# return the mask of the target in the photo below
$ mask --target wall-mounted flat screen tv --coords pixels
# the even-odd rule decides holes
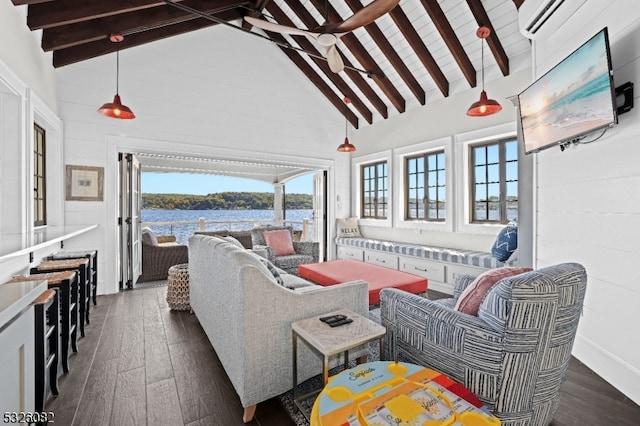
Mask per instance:
[[[525,153],[533,153],[552,146],[569,142],[577,142],[590,133],[610,127],[617,123],[616,100],[607,28],[604,28],[518,95],[519,109]]]

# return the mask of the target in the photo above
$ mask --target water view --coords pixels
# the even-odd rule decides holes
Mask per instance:
[[[175,235],[178,243],[187,244],[189,237],[199,230],[198,222],[202,217],[207,222],[221,222],[219,223],[206,223],[205,231],[226,230],[238,231],[252,229],[255,223],[266,223],[274,218],[274,210],[190,210],[168,209],[142,209],[141,214],[141,220],[144,226],[148,226],[158,235]],[[303,209],[299,210],[286,210],[286,222],[292,226],[294,230],[302,230],[304,219],[312,219],[313,215],[312,209]],[[164,224],[148,225],[155,222],[159,222]],[[191,222],[186,224],[180,224],[175,222]]]

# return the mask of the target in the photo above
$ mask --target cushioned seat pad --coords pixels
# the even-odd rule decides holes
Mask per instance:
[[[350,259],[343,259],[319,263],[298,265],[298,275],[323,286],[328,286],[361,279],[367,282],[369,286],[369,305],[379,304],[379,292],[384,288],[392,287],[416,294],[424,293],[427,289],[427,279],[416,275],[376,265]]]

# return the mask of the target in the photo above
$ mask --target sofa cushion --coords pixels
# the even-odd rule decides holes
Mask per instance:
[[[517,225],[515,222],[511,222],[500,231],[492,247],[491,252],[496,259],[502,262],[507,261],[512,254],[517,249],[518,231]]]
[[[151,229],[147,227],[141,229],[142,235],[142,241],[147,244],[155,246],[158,246],[158,242],[157,238]]]
[[[478,315],[478,310],[482,301],[487,293],[497,282],[506,277],[517,275],[526,272],[531,271],[531,268],[525,267],[503,267],[486,271],[475,278],[465,289],[461,294],[456,302],[454,309],[461,312],[476,316]]]
[[[242,249],[246,249],[245,248],[241,242],[234,237],[229,235],[230,236],[226,236],[222,237],[225,241],[229,242]]]
[[[358,221],[357,217],[350,217],[352,218],[340,219],[336,219],[337,233],[337,237],[362,237],[359,228]]]
[[[296,254],[293,245],[291,234],[290,230],[276,230],[272,231],[267,231],[263,232],[266,244],[266,245],[273,248],[276,256],[292,255]]]
[[[298,276],[291,274],[282,274],[281,277],[284,283],[283,285],[288,288],[297,290],[304,287],[317,287],[316,285]]]

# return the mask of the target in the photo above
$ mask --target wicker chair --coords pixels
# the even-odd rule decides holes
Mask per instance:
[[[142,229],[142,273],[136,282],[143,282],[167,279],[168,275],[168,270],[171,266],[186,263],[188,263],[188,246],[177,244],[175,236],[155,236],[153,232],[148,228]]]
[[[290,274],[298,275],[297,266],[301,264],[317,263],[319,260],[319,242],[308,242],[292,241],[295,254],[290,255],[276,256],[274,250],[266,244],[264,233],[266,231],[283,230],[287,230],[291,233],[293,241],[293,231],[291,227],[268,226],[264,227],[256,227],[251,230],[252,244],[254,250],[265,250],[267,259],[276,266],[284,270]]]

